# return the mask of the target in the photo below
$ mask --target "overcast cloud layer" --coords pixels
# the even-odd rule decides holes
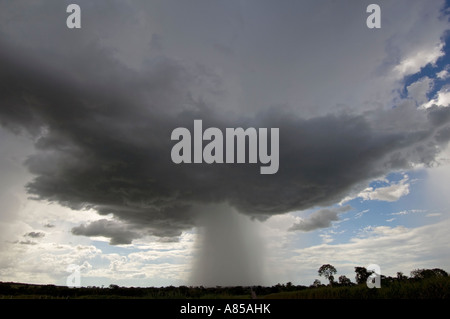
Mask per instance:
[[[365,28],[365,2],[342,1],[324,4],[297,1],[278,4],[268,1],[212,3],[208,1],[178,2],[109,1],[79,2],[83,11],[82,30],[70,30],[65,27],[65,2],[47,1],[13,1],[0,4],[0,123],[15,133],[29,135],[36,148],[24,164],[35,177],[27,185],[27,192],[37,199],[48,200],[76,209],[93,208],[103,215],[113,213],[117,221],[100,220],[73,228],[72,234],[111,237],[111,244],[125,244],[144,235],[167,237],[179,236],[182,231],[200,225],[198,207],[209,204],[227,203],[240,212],[263,220],[272,215],[337,203],[372,179],[416,165],[431,165],[450,138],[450,108],[435,105],[419,109],[430,82],[409,87],[409,95],[401,98],[404,77],[437,60],[442,54],[443,38],[449,22],[442,15],[443,1],[383,1],[383,32]],[[170,157],[172,130],[178,127],[193,129],[193,119],[203,119],[203,127],[280,127],[280,168],[276,175],[259,175],[259,164],[174,165]],[[294,225],[294,229],[309,231],[337,219],[337,211],[319,211],[310,223]]]

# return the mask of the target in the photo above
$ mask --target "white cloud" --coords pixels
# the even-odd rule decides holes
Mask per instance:
[[[355,219],[361,218],[364,214],[370,211],[369,209],[365,209],[365,210],[359,212],[355,214]]]
[[[320,234],[319,235],[319,236],[322,240],[323,243],[327,244],[331,243],[335,241],[335,237],[334,239],[333,235],[339,235],[345,233],[345,230],[337,231],[330,229],[331,230],[327,230]],[[334,228],[339,228],[335,226]]]
[[[329,263],[336,267],[339,275],[344,274],[354,281],[354,267],[359,266],[365,267],[372,263],[380,265],[383,274],[394,277],[397,271],[401,271],[408,275],[411,270],[418,268],[441,268],[445,270],[450,270],[450,253],[448,249],[450,220],[447,219],[439,223],[414,228],[381,226],[377,227],[368,227],[356,237],[352,238],[347,243],[333,244],[325,243],[295,250],[295,254],[277,266],[284,271],[287,278],[291,278],[287,274],[295,273],[296,277],[295,281],[304,284],[311,284],[315,278],[318,278],[317,270],[322,264]],[[280,276],[284,273],[280,270]]]
[[[192,265],[192,255],[195,248],[194,243],[195,235],[187,233],[180,236],[180,242],[174,243],[148,242],[144,245],[139,244],[120,249],[109,248],[106,252],[93,245],[61,244],[45,242],[37,242],[33,245],[22,245],[16,241],[8,243],[8,249],[4,251],[0,260],[0,281],[11,281],[33,283],[49,283],[65,285],[67,276],[71,274],[67,270],[67,266],[73,264],[81,266],[81,285],[98,285],[115,283],[128,286],[132,285],[137,286],[167,285],[172,284],[179,285],[186,284]]]
[[[356,196],[365,200],[376,200],[392,202],[399,200],[400,198],[409,194],[409,189],[408,176],[404,174],[404,178],[400,181],[396,183],[395,182],[388,186],[375,188],[373,187],[369,187],[365,189]]]
[[[271,216],[270,218],[260,225],[261,229],[260,233],[265,235],[263,235],[265,242],[264,244],[267,246],[267,251],[274,252],[282,252],[291,245],[293,238],[298,237],[302,237],[304,233],[293,232],[288,230],[295,224],[299,223],[302,219],[292,213],[287,214]]]
[[[101,255],[101,250],[92,245],[78,245],[47,243],[37,243],[34,245],[22,245],[15,243],[10,243],[8,251],[3,253],[2,260],[4,259],[8,262],[2,264],[0,268],[0,280],[5,281],[11,281],[31,283],[54,283],[65,284],[65,279],[69,274],[66,270],[68,265],[72,264],[81,265],[90,265],[89,261]],[[90,267],[83,267],[83,271],[88,269]]]
[[[446,65],[446,67],[441,71],[437,73],[436,74],[436,75],[438,78],[443,80],[448,78],[449,76],[450,78],[450,71],[449,73],[450,67],[450,65]]]
[[[101,278],[107,278],[111,282],[126,285],[131,285],[144,286],[146,282],[149,285],[180,285],[187,284],[192,265],[193,253],[195,250],[195,235],[190,233],[185,233],[180,236],[180,241],[176,243],[147,242],[145,245],[138,244],[127,248],[126,252],[103,254],[102,259],[106,261],[106,264],[98,265],[84,275],[85,279],[92,281],[97,281]]]
[[[449,74],[448,70],[444,69],[446,70],[439,71],[441,72],[436,73],[436,76],[441,79],[446,79],[450,76],[450,72]]]
[[[318,235],[322,238],[323,243],[327,244],[333,242],[334,240],[331,235],[332,234],[325,233],[327,234],[322,234]]]
[[[412,209],[410,210],[403,210],[399,212],[391,213],[390,215],[394,216],[403,215],[407,215],[413,213],[422,213],[426,212],[426,210],[416,209]]]
[[[348,202],[357,198],[360,198],[365,201],[370,200],[376,200],[392,202],[399,200],[400,198],[409,194],[410,183],[415,181],[414,180],[410,181],[408,175],[404,174],[402,180],[395,182],[389,181],[386,177],[378,179],[372,181],[372,183],[381,184],[381,183],[389,185],[385,186],[373,186],[367,187],[360,192],[356,191],[342,199],[339,203],[340,206]],[[359,218],[368,211],[363,211],[356,214],[354,218]]]
[[[428,108],[434,105],[446,107],[446,106],[450,105],[450,91],[449,87],[444,87],[437,93],[437,97],[427,102],[422,105],[423,108]]]
[[[422,67],[430,63],[435,64],[438,59],[445,54],[443,50],[444,44],[440,42],[430,47],[420,49],[416,51],[412,51],[406,56],[403,59],[398,65],[394,67],[393,71],[397,78],[402,78],[405,76],[419,72]]]

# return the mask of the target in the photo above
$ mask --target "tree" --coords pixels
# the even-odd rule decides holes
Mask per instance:
[[[371,274],[371,272],[367,271],[368,270],[364,267],[355,267],[355,272],[356,274],[355,279],[357,283],[357,284],[361,284],[366,283],[366,282],[368,278]]]
[[[397,280],[402,281],[407,280],[407,276],[404,275],[403,272],[397,272]]]
[[[321,286],[321,284],[320,280],[316,279],[315,279],[312,285],[312,287],[316,287],[316,288],[320,286]]]
[[[437,277],[447,277],[448,273],[447,272],[443,270],[438,268],[433,268],[435,269],[418,269],[411,271],[411,277],[415,278],[416,279],[421,279]]]
[[[351,280],[344,275],[340,275],[342,276],[339,276],[338,281],[340,285],[345,286],[350,286],[352,285]]]
[[[334,277],[333,275],[337,273],[337,271],[335,267],[329,264],[325,264],[321,266],[318,271],[319,276],[324,276],[329,281],[331,287],[334,281]]]
[[[286,289],[287,291],[291,291],[295,289],[292,283],[293,282],[287,282],[286,285]]]

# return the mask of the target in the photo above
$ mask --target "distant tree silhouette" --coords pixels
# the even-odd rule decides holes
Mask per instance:
[[[312,285],[312,287],[317,287],[321,286],[321,281],[317,279],[315,279]]]
[[[407,276],[406,276],[401,272],[397,272],[397,276],[396,279],[400,281],[402,281],[407,280]]]
[[[437,277],[447,277],[448,273],[447,272],[443,270],[438,268],[433,268],[435,269],[416,269],[412,271],[411,272],[411,276],[415,279],[423,279]]]
[[[321,266],[318,271],[319,276],[324,276],[328,281],[329,279],[330,286],[332,286],[334,281],[334,274],[338,273],[337,272],[336,268],[333,266],[329,264],[325,264]]]
[[[344,275],[340,275],[342,276],[339,276],[338,281],[340,285],[345,286],[351,286],[352,284],[351,280]]]
[[[371,272],[367,271],[368,270],[364,267],[355,267],[355,271],[356,275],[355,278],[357,284],[361,284],[366,283],[367,279],[371,274]]]
[[[295,288],[292,283],[293,282],[287,282],[285,286],[287,291],[291,291],[295,289]]]

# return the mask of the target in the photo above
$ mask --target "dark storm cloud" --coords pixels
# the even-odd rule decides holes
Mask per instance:
[[[75,33],[63,29],[56,35],[63,45],[38,49],[24,47],[3,36],[0,55],[0,123],[15,132],[25,132],[33,138],[36,150],[25,163],[35,177],[27,186],[28,192],[37,199],[53,201],[75,209],[94,208],[101,214],[112,214],[127,225],[123,230],[114,222],[103,220],[75,227],[72,232],[77,235],[110,237],[113,244],[129,243],[134,239],[146,234],[168,238],[180,235],[181,231],[197,225],[197,205],[227,202],[241,212],[262,219],[274,214],[333,204],[345,197],[354,187],[394,170],[407,168],[413,163],[432,164],[440,146],[449,140],[450,108],[431,108],[423,111],[406,104],[393,109],[370,111],[363,114],[347,113],[323,115],[304,119],[298,114],[275,107],[259,114],[231,114],[214,107],[214,101],[198,95],[199,91],[208,96],[219,94],[220,80],[216,78],[213,86],[204,86],[212,78],[207,67],[192,68],[185,63],[160,55],[149,58],[138,71],[127,66],[114,55],[114,51],[84,36],[83,29]],[[278,127],[280,131],[280,169],[275,175],[259,175],[259,164],[193,164],[176,165],[171,161],[170,152],[174,143],[170,140],[172,130],[178,127],[192,128],[194,119],[202,119],[204,127]],[[155,36],[149,46],[162,51],[163,37]],[[61,40],[70,34],[70,40]],[[333,218],[327,215],[325,223]]]
[[[402,169],[413,163],[431,164],[437,151],[436,146],[448,140],[449,108],[431,108],[423,112],[410,107],[370,112],[360,115],[350,114],[326,115],[306,120],[277,108],[251,118],[234,120],[209,107],[207,103],[194,100],[190,92],[190,81],[203,74],[191,74],[185,66],[169,59],[162,58],[148,62],[147,68],[140,73],[127,69],[108,55],[96,56],[95,46],[89,53],[92,59],[100,59],[95,68],[76,69],[87,81],[75,79],[70,68],[51,73],[40,61],[9,55],[3,51],[0,64],[1,106],[0,114],[2,124],[15,130],[24,129],[35,139],[36,152],[29,157],[25,164],[36,177],[27,186],[28,192],[38,199],[50,200],[75,209],[94,208],[101,214],[113,214],[139,231],[123,230],[104,220],[73,228],[75,235],[100,235],[110,237],[112,243],[128,243],[145,233],[165,237],[175,236],[196,224],[196,204],[228,202],[242,212],[263,219],[271,215],[321,205],[333,204],[343,198],[354,186],[395,169]],[[203,119],[203,127],[280,127],[280,169],[276,175],[259,175],[259,165],[241,164],[173,164],[170,157],[172,143],[170,136],[172,129],[182,126],[192,130],[193,119]],[[404,124],[404,118],[413,118],[410,126]],[[81,65],[81,61],[74,60],[74,65]]]

